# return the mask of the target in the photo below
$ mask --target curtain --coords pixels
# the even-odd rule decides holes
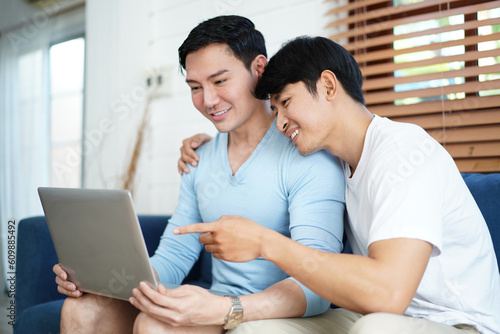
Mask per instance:
[[[418,124],[446,148],[462,172],[500,172],[500,0],[349,0],[337,6],[327,13],[333,19],[328,27],[336,30],[329,38],[338,42],[351,52],[359,64],[364,77],[363,88],[368,109],[374,113],[398,121]]]
[[[16,271],[11,260],[9,262],[9,247],[17,237],[16,233],[19,220],[25,217],[42,214],[42,209],[38,198],[37,187],[50,185],[50,120],[49,97],[49,76],[48,59],[50,23],[48,17],[46,21],[38,21],[38,25],[28,24],[2,35],[0,39],[0,246],[1,271],[3,276],[9,276]],[[0,279],[0,288],[4,289],[5,281]],[[12,256],[12,246],[10,252]]]

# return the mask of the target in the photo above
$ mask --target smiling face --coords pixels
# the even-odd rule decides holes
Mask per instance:
[[[186,81],[191,89],[191,95],[194,106],[208,119],[213,123],[219,132],[231,132],[248,123],[248,121],[263,104],[252,95],[258,78],[258,74],[255,64],[259,59],[265,61],[264,56],[258,56],[251,66],[250,71],[245,67],[242,61],[236,58],[228,46],[224,44],[215,43],[188,54],[186,58]]]
[[[287,137],[292,140],[301,155],[306,156],[325,148],[329,131],[326,120],[329,118],[328,105],[322,91],[318,86],[317,96],[312,95],[303,82],[298,82],[291,84],[287,84],[280,93],[271,95],[271,109],[277,113],[277,128]]]

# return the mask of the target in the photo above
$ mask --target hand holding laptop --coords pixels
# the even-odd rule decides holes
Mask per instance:
[[[64,271],[59,263],[53,266],[53,272],[57,275],[55,280],[58,286],[57,289],[59,293],[66,295],[70,297],[79,297],[84,293],[77,289],[76,285],[68,280],[68,274]]]
[[[153,289],[147,284],[143,282],[138,287],[132,290],[133,296],[129,300],[131,304],[141,311],[156,319],[176,327],[179,326],[221,326],[227,314],[227,310],[231,308],[231,301],[229,298],[213,294],[209,290],[193,285],[183,285],[175,289],[168,289],[162,284],[159,285],[157,290]]]
[[[57,289],[59,293],[66,295],[70,297],[79,297],[83,295],[82,291],[78,290],[75,284],[68,280],[68,275],[61,266],[59,263],[53,266],[53,272],[57,275],[55,280],[58,286]],[[153,266],[153,270],[157,281],[159,280],[156,271]]]
[[[131,304],[141,311],[148,314],[153,317],[175,326],[180,326],[199,325],[207,316],[207,310],[211,309],[212,311],[224,310],[217,318],[223,319],[226,315],[226,311],[231,305],[230,299],[212,293],[213,291],[196,286],[190,285],[186,285],[178,287],[168,285],[168,290],[163,284],[159,284],[158,291],[152,288],[145,282],[141,282],[138,288],[132,289],[133,296],[128,300]],[[76,285],[68,280],[68,275],[63,269],[60,264],[56,264],[52,269],[55,274],[59,292],[70,297],[77,298],[82,296],[83,292],[77,289]],[[221,325],[218,323],[205,323],[205,325]],[[221,303],[221,307],[215,307],[213,306]],[[203,309],[203,313],[198,311]]]

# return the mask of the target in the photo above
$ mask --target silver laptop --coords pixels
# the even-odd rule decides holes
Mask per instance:
[[[38,191],[57,255],[62,267],[68,274],[68,279],[75,284],[82,291],[127,300],[132,296],[132,289],[137,287],[141,281],[145,281],[156,289],[157,284],[132,200],[130,192],[122,190],[101,190],[57,188],[46,188],[40,187]]]

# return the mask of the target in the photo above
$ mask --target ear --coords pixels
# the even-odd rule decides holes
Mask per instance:
[[[328,100],[333,100],[335,97],[338,91],[339,83],[335,75],[332,71],[328,70],[324,70],[321,74],[319,80],[319,90],[320,88],[324,92],[327,99]]]
[[[256,75],[257,78],[260,78],[262,75],[264,71],[264,69],[267,64],[267,60],[265,56],[260,54],[261,55],[256,56],[252,62],[251,67],[251,72]]]

